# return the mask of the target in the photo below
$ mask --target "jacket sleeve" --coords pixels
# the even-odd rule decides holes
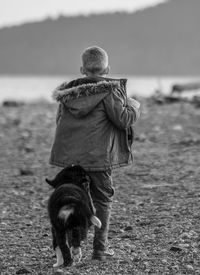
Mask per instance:
[[[133,125],[138,119],[140,115],[140,103],[137,101],[131,98],[132,99],[129,98],[125,101],[121,94],[118,90],[116,90],[108,95],[104,100],[104,104],[106,112],[108,116],[108,117],[116,127],[122,129],[126,129]]]

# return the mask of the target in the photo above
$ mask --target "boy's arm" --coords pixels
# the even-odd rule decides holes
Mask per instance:
[[[104,105],[108,116],[115,126],[121,129],[126,129],[135,123],[138,119],[140,115],[140,103],[132,98],[128,98],[127,100],[127,104],[125,106],[124,100],[120,95],[120,93],[116,92],[108,95],[104,100]]]

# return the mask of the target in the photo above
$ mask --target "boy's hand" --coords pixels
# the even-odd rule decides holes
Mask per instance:
[[[132,106],[134,108],[136,117],[136,119],[137,121],[140,116],[140,103],[134,99],[132,98],[128,98],[127,101],[128,105]]]
[[[134,99],[132,98],[128,98],[127,101],[128,105],[130,105],[138,109],[140,108],[140,103]]]

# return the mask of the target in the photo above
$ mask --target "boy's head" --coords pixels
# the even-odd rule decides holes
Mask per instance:
[[[84,50],[81,57],[82,57],[82,66],[80,69],[82,74],[89,75],[104,75],[109,73],[108,56],[105,50],[97,46],[93,46]]]

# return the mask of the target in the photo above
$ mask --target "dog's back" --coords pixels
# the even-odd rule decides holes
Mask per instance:
[[[55,190],[50,197],[48,205],[48,210],[50,219],[53,226],[58,229],[66,230],[66,228],[70,229],[74,227],[78,227],[79,226],[88,228],[91,224],[90,219],[93,214],[88,204],[88,199],[86,193],[79,187],[73,184],[64,184],[55,189]]]

